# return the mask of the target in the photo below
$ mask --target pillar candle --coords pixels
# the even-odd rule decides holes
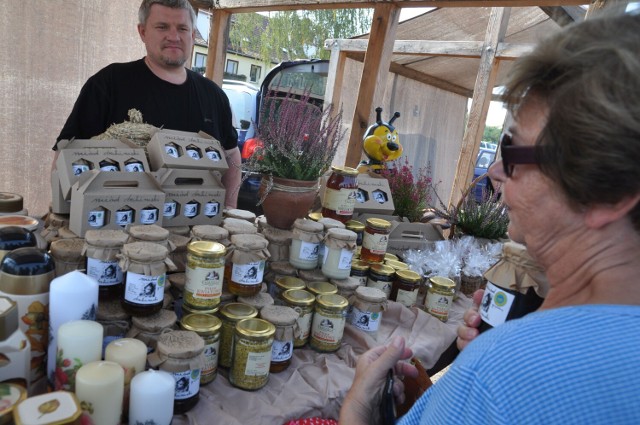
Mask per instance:
[[[102,325],[94,321],[86,320],[77,320],[63,323],[59,328],[57,334],[57,347],[56,362],[54,376],[54,390],[74,391],[75,376],[80,367],[90,362],[101,360],[101,354],[103,334],[103,329]]]
[[[119,425],[121,416],[124,388],[124,372],[121,366],[115,362],[103,361],[98,361],[85,364],[76,372],[76,387],[75,391],[78,399],[85,414],[89,415],[93,424],[106,425]]]
[[[124,389],[123,412],[123,422],[127,422],[130,390],[130,383],[133,377],[145,370],[147,353],[147,345],[138,339],[130,338],[122,338],[113,341],[108,344],[105,351],[105,360],[115,362],[121,365],[124,371]]]
[[[175,387],[175,381],[172,375],[167,372],[150,369],[135,376],[131,382],[131,390],[129,416],[129,424],[139,424],[151,423],[159,425],[170,425],[173,415],[173,407]]]
[[[98,284],[96,280],[79,271],[73,271],[52,280],[50,288],[49,301],[49,335],[51,339],[48,346],[47,373],[50,385],[54,386],[54,373],[56,364],[57,342],[57,335],[58,329],[62,324],[75,320],[95,320],[98,301]]]

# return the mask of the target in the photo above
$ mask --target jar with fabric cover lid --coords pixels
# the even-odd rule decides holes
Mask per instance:
[[[308,282],[306,285],[306,289],[315,296],[327,294],[337,294],[338,290],[337,286],[327,281],[316,281],[312,282]]]
[[[382,312],[387,308],[387,300],[386,296],[382,290],[376,288],[364,287],[358,287],[351,299],[353,306],[349,319],[349,323],[361,330],[368,333],[374,334],[378,331],[382,318]]]
[[[319,281],[325,281],[326,277],[320,269],[312,269],[308,270],[298,270],[298,277],[306,282]]]
[[[326,237],[328,230],[333,229],[344,229],[345,225],[341,222],[332,218],[323,217],[317,220],[317,222],[322,224],[324,228],[323,233]],[[323,265],[326,248],[325,247],[324,238],[320,243],[318,255],[318,265],[319,269]]]
[[[199,313],[185,315],[181,320],[180,325],[182,329],[195,332],[204,340],[204,363],[200,377],[200,384],[205,385],[213,381],[217,376],[219,347],[220,343],[220,336],[221,320],[215,316]]]
[[[274,262],[287,261],[289,260],[289,251],[293,234],[291,230],[280,229],[267,225],[260,233],[269,241],[268,250],[271,252],[270,261]]]
[[[373,218],[366,219],[365,229],[363,237],[363,243],[360,255],[362,260],[370,262],[382,262],[387,248],[391,225],[389,221],[383,219]]]
[[[126,334],[126,338],[135,338],[143,342],[147,345],[149,352],[155,351],[157,345],[157,341],[160,335],[176,328],[177,316],[175,312],[162,309],[156,314],[149,316],[133,316],[131,329]]]
[[[186,275],[182,271],[177,273],[173,273],[167,274],[167,281],[171,284],[165,289],[169,289],[175,300],[181,300],[183,297],[183,293],[186,283]]]
[[[245,220],[234,218],[225,218],[222,223],[222,227],[228,231],[230,236],[244,234],[254,234],[258,233],[258,229],[255,225]]]
[[[331,279],[330,282],[336,286],[338,290],[338,294],[344,297],[348,300],[350,300],[350,298],[355,292],[358,287],[364,286],[360,284],[360,280],[354,277],[348,277],[344,279]]]
[[[397,302],[409,308],[416,305],[420,286],[422,279],[419,274],[411,270],[400,270],[396,271],[391,293],[389,299]]]
[[[259,215],[261,216],[257,216],[255,222],[254,222],[259,232],[262,232],[265,227],[270,226],[267,222],[266,217],[263,215]]]
[[[354,260],[351,265],[350,276],[354,278],[358,279],[360,285],[364,287],[367,283],[369,270],[370,266],[367,262],[359,260]]]
[[[129,236],[127,243],[138,242],[150,242],[158,244],[167,248],[168,252],[169,253],[175,250],[175,245],[169,238],[170,232],[166,229],[154,224],[149,225],[135,225],[127,227],[127,232]]]
[[[226,209],[222,212],[225,218],[231,218],[243,220],[247,221],[253,225],[256,219],[256,214],[250,211],[241,209],[236,209],[230,208],[232,209]]]
[[[181,320],[181,318],[189,314],[205,314],[210,315],[217,316],[222,303],[217,306],[211,309],[207,310],[199,310],[193,309],[183,304],[181,305],[180,310],[177,314],[178,314],[178,320]]]
[[[318,259],[320,244],[323,238],[323,232],[324,228],[322,224],[310,220],[300,219],[296,219],[293,225],[291,244],[289,254],[289,262],[297,268],[305,270],[315,269],[318,264]]]
[[[359,221],[355,220],[350,220],[345,223],[345,228],[352,231],[357,234],[356,245],[356,255],[360,255],[365,227],[365,225]]]
[[[124,338],[131,328],[131,315],[124,310],[119,300],[113,299],[99,302],[96,312],[96,321],[103,326],[103,351],[109,343],[117,339]]]
[[[223,281],[225,265],[225,257],[226,251],[225,246],[217,242],[201,241],[194,241],[189,243],[188,248],[188,260],[185,274],[186,278],[186,282],[183,295],[184,299],[184,305],[197,310],[209,310],[220,304],[223,286]]]
[[[322,216],[338,220],[345,223],[352,218],[356,202],[356,192],[358,188],[358,170],[350,167],[345,167],[331,166],[332,171],[327,180],[322,203]]]
[[[185,225],[183,226],[163,226],[164,228],[170,232],[170,234],[174,235],[178,235],[188,237],[190,237],[191,228],[189,226]]]
[[[221,243],[227,249],[231,243],[229,239],[229,231],[219,226],[213,225],[196,225],[191,228],[191,235],[192,241],[196,241],[201,240]]]
[[[310,334],[315,302],[316,300],[315,296],[311,293],[305,290],[290,289],[282,293],[282,297],[286,305],[295,310],[299,315],[297,322],[300,334],[294,338],[294,348],[303,347],[308,341]]]
[[[325,294],[316,296],[316,301],[309,344],[312,349],[321,352],[333,352],[338,350],[341,346],[347,314],[348,302],[344,297],[336,294]]]
[[[53,213],[49,213],[44,228],[40,233],[40,235],[48,244],[55,240],[64,239],[74,239],[79,237],[69,229],[69,217]]]
[[[222,322],[220,334],[220,347],[218,361],[219,365],[227,368],[231,367],[233,357],[233,343],[234,331],[237,323],[243,319],[254,318],[258,316],[258,309],[246,304],[236,302],[223,305],[219,312],[219,316]]]
[[[260,292],[257,294],[252,296],[244,297],[237,297],[237,302],[249,305],[255,308],[256,310],[261,311],[265,307],[274,304],[274,300],[272,296],[265,292]]]
[[[297,322],[299,315],[296,311],[289,307],[272,305],[264,307],[260,312],[260,317],[265,320],[271,323],[276,327],[272,349],[271,358],[271,362],[269,370],[270,373],[278,373],[288,368],[291,362],[294,347],[293,344],[295,335],[299,333]]]
[[[248,318],[238,322],[234,331],[233,354],[233,360],[229,376],[229,382],[236,387],[247,390],[256,390],[265,386],[268,381],[271,355],[276,327],[267,321],[259,318]]]
[[[50,243],[50,252],[55,264],[56,276],[61,276],[71,271],[85,269],[85,257],[83,254],[83,250],[85,243],[85,241],[81,239],[59,239]]]
[[[447,322],[450,309],[455,293],[455,282],[445,277],[437,276],[429,277],[429,285],[425,303],[426,311],[443,322]]]
[[[229,284],[229,291],[233,294],[239,296],[249,296],[254,295],[261,291],[262,284],[266,262],[270,255],[267,249],[268,242],[262,235],[256,234],[237,234],[230,237],[231,241],[235,248],[231,256],[231,274]]]
[[[186,270],[187,256],[187,247],[191,239],[189,236],[184,236],[172,233],[170,233],[169,238],[169,242],[173,244],[174,250],[169,253],[169,257],[172,261],[176,267],[176,272],[183,272]]]
[[[340,279],[344,279],[350,275],[352,260],[356,250],[356,243],[357,235],[352,231],[345,229],[334,228],[327,231],[324,241],[324,253],[322,267],[322,273],[329,278]]]
[[[194,407],[199,401],[201,371],[205,363],[204,353],[204,340],[194,331],[174,330],[163,334],[158,337],[157,350],[147,356],[150,367],[171,373],[176,383],[174,397],[174,414],[185,413]]]
[[[276,279],[273,288],[273,297],[276,305],[285,305],[285,301],[283,300],[282,295],[285,291],[292,289],[305,289],[306,285],[303,280],[292,276],[285,276]]]
[[[124,287],[124,280],[123,271],[119,265],[118,254],[120,254],[123,246],[128,239],[128,235],[123,230],[88,230],[85,234],[85,243],[81,253],[86,256],[86,274],[97,280],[99,287],[99,301],[110,299],[121,299]]]
[[[32,247],[36,248],[37,242],[34,234],[30,231],[24,228],[17,226],[9,226],[0,228],[0,261],[7,253],[19,248]]]
[[[391,293],[393,282],[393,278],[395,273],[394,269],[388,266],[383,265],[379,264],[375,264],[370,266],[369,272],[369,276],[367,282],[367,286],[377,288],[382,290],[388,298]]]

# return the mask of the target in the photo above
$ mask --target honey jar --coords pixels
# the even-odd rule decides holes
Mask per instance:
[[[270,254],[267,248],[268,242],[265,238],[258,234],[236,234],[231,237],[231,241],[235,248],[231,256],[231,269],[229,285],[229,292],[235,295],[242,296],[249,296],[254,295],[261,291],[266,261]]]
[[[350,298],[353,305],[349,318],[350,323],[362,331],[374,334],[378,331],[382,318],[382,312],[386,309],[387,301],[385,294],[380,289],[360,286],[356,289],[355,294]]]
[[[293,289],[285,291],[282,295],[282,297],[286,304],[297,312],[299,316],[297,321],[300,334],[294,338],[294,348],[301,347],[307,343],[310,333],[313,315],[315,301],[316,299],[313,294],[305,290],[297,290]]]
[[[419,273],[409,270],[399,270],[395,272],[395,277],[389,299],[397,302],[407,307],[411,307],[416,305],[421,281],[422,279]]]
[[[332,171],[327,181],[323,199],[322,200],[322,216],[338,220],[345,223],[352,218],[355,206],[356,198],[356,192],[358,188],[358,172],[355,168],[345,167],[331,166]]]
[[[366,219],[365,229],[363,237],[363,243],[360,255],[362,260],[369,262],[378,263],[383,261],[387,248],[391,225],[389,221],[383,219],[373,218]]]
[[[274,325],[276,329],[272,349],[271,358],[270,373],[277,373],[283,371],[290,365],[293,353],[294,334],[298,333],[297,321],[299,314],[291,308],[286,306],[273,306],[267,306],[260,311],[260,317]]]
[[[324,225],[311,220],[297,219],[293,225],[291,244],[289,252],[289,262],[297,268],[305,270],[315,269],[317,267],[320,245],[323,238]]]
[[[426,311],[443,322],[447,321],[453,299],[455,294],[455,282],[447,278],[439,276],[435,276],[430,278],[429,279],[429,287],[428,289],[425,303]]]
[[[356,250],[356,243],[357,235],[352,231],[345,229],[339,229],[336,228],[328,230],[324,240],[324,252],[322,266],[321,264],[322,273],[326,276],[333,279],[343,279],[349,277],[351,269],[352,260]]]
[[[204,340],[204,364],[200,376],[200,384],[205,385],[213,381],[217,375],[219,346],[220,344],[220,329],[222,324],[220,319],[212,315],[200,313],[184,315],[180,323],[182,329],[195,332]]]
[[[382,290],[389,299],[391,292],[393,283],[393,279],[395,272],[393,268],[380,264],[373,264],[369,270],[369,276],[367,282],[367,286],[377,288]]]

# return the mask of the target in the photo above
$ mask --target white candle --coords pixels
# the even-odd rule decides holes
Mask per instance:
[[[80,402],[85,414],[89,415],[93,423],[97,425],[119,425],[121,416],[124,390],[124,372],[121,366],[115,362],[103,361],[97,361],[86,364],[79,369],[76,374],[76,394]]]
[[[80,367],[90,362],[101,360],[101,354],[103,334],[103,329],[102,325],[94,321],[86,320],[76,320],[62,324],[58,329],[57,336],[57,347],[56,362],[54,376],[54,390],[74,391],[74,379],[77,372]]]
[[[129,424],[138,424],[153,423],[159,425],[170,425],[173,415],[173,407],[174,401],[175,381],[172,375],[168,372],[153,370],[149,370],[136,375],[131,382],[131,390],[129,414]]]
[[[115,362],[121,365],[124,371],[124,381],[123,422],[126,422],[129,406],[130,382],[134,376],[144,371],[146,365],[147,351],[147,345],[138,339],[130,338],[122,338],[113,341],[108,344],[105,351],[105,360]]]
[[[96,280],[79,271],[73,271],[52,280],[50,288],[49,305],[49,334],[51,338],[48,348],[47,369],[50,384],[54,385],[54,373],[56,364],[57,342],[57,336],[58,328],[64,323],[76,320],[95,320],[98,301],[98,284]]]

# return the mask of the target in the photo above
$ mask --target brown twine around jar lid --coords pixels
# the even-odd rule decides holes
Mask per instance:
[[[296,219],[293,225],[293,238],[298,239],[305,242],[312,243],[317,243],[321,242],[323,238],[324,226],[321,224],[311,220],[301,219]]]
[[[175,265],[168,257],[168,249],[161,245],[151,242],[134,242],[123,245],[121,253],[117,255],[120,267],[124,272],[128,271],[149,276],[158,276],[164,274],[167,270],[175,270]]]

